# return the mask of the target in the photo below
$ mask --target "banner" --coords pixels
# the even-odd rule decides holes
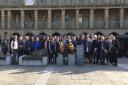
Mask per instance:
[[[24,4],[27,5],[34,5],[34,0],[24,0]]]

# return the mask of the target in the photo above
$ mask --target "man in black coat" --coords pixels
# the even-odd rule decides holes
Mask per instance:
[[[59,54],[60,48],[59,41],[55,35],[53,42],[53,49],[52,47],[53,53],[53,63],[56,64],[56,59],[58,56],[58,52]]]
[[[100,45],[99,49],[100,51],[99,50],[100,54],[100,64],[104,65],[105,63],[105,59],[107,55],[107,43],[105,41],[105,37],[103,36],[101,36]]]
[[[92,55],[93,63],[96,63],[97,57],[98,44],[97,35],[93,35],[92,48]]]
[[[84,55],[87,63],[92,63],[92,59],[91,54],[92,44],[90,40],[89,35],[84,42]]]
[[[31,46],[32,48],[31,43],[31,39],[30,41],[29,36],[26,36],[25,46],[25,50],[24,50],[26,55],[30,55],[31,53]]]
[[[111,58],[111,64],[112,64],[116,66],[117,66],[117,61],[118,63],[117,59],[119,51],[119,46],[120,48],[119,43],[119,41],[117,40],[115,36],[113,36],[112,39],[112,46],[110,52],[111,56],[110,54]]]
[[[18,46],[19,50],[18,48],[18,56],[22,56],[24,53],[24,45],[23,38],[21,37],[19,37]]]

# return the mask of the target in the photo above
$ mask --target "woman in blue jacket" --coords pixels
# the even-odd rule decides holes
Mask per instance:
[[[41,49],[41,43],[38,37],[36,37],[34,42],[33,43],[34,50],[38,50]]]

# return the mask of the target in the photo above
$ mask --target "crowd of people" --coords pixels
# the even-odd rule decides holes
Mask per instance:
[[[9,51],[9,54],[13,54],[13,64],[17,64],[18,63],[18,59],[17,61],[16,57],[18,54],[18,58],[19,57],[23,55],[32,55],[33,52],[37,50],[43,49],[47,49],[48,53],[49,63],[53,63],[56,64],[56,58],[60,55],[58,54],[62,54],[64,59],[65,58],[68,57],[69,54],[73,54],[76,55],[76,59],[77,61],[77,57],[78,51],[77,53],[78,46],[79,46],[83,47],[83,51],[81,51],[83,55],[83,59],[84,63],[93,64],[100,64],[102,65],[109,64],[117,66],[117,59],[119,51],[119,42],[116,38],[116,36],[112,35],[106,36],[100,35],[86,34],[82,34],[80,35],[76,35],[78,36],[72,35],[66,35],[50,36],[46,35],[38,36],[28,36],[30,35],[22,36],[12,35],[10,39],[10,40],[5,39],[0,41],[1,48],[4,55],[7,55]]]

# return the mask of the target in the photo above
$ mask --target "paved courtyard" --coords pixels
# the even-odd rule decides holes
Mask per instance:
[[[123,64],[118,67],[110,66],[104,65],[106,66],[100,65],[93,65],[75,66],[64,66],[50,65],[46,67],[42,66],[0,66],[0,85],[128,85],[128,69],[123,67]]]

